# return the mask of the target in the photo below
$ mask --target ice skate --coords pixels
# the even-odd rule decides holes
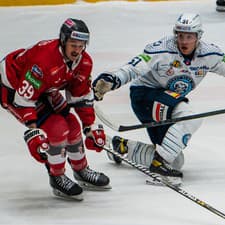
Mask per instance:
[[[111,189],[111,186],[109,184],[110,180],[105,174],[93,170],[88,167],[86,167],[86,168],[80,171],[74,171],[73,174],[75,179],[77,180],[81,187],[82,187],[89,190],[107,190]]]
[[[83,192],[82,188],[76,183],[74,182],[65,175],[55,176],[49,175],[49,178],[50,184],[53,189],[53,193],[55,196],[64,198],[68,199],[72,199],[80,201],[83,200],[82,192]]]
[[[126,154],[128,151],[128,147],[127,145],[128,139],[124,139],[124,138],[118,136],[114,136],[111,141],[112,142],[112,146],[114,151],[117,152],[122,155]],[[107,152],[107,154],[108,158],[118,164],[121,164],[122,163],[122,159],[121,159],[117,156],[114,155],[109,152]]]
[[[182,181],[183,173],[178,170],[173,169],[169,164],[164,161],[160,155],[156,152],[155,151],[155,155],[153,160],[149,168],[150,172],[160,175],[162,178],[163,179],[169,182],[170,182],[175,185],[181,185]]]
[[[219,12],[225,12],[225,0],[217,0],[216,3],[216,10]]]

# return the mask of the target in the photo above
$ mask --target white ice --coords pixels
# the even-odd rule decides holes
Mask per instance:
[[[155,187],[144,184],[147,176],[125,164],[119,167],[116,166],[107,159],[105,152],[99,153],[87,151],[90,166],[107,174],[111,179],[112,190],[105,192],[84,192],[84,202],[70,202],[54,198],[48,183],[48,176],[43,165],[36,163],[30,156],[22,137],[26,128],[17,122],[11,115],[0,109],[0,134],[1,139],[0,162],[0,225],[48,225],[52,224],[91,225],[202,225],[225,225],[225,220],[207,210],[170,189],[166,187]],[[92,4],[79,2],[78,4],[46,7],[17,7],[0,8],[0,57],[15,49],[29,46],[40,40],[54,38],[58,36],[59,27],[66,17],[82,18],[89,26],[91,33],[91,40],[87,50],[93,57],[94,62],[93,77],[103,71],[123,64],[132,57],[141,52],[147,43],[155,41],[164,36],[172,33],[172,27],[178,15],[183,12],[195,12],[201,15],[205,32],[202,39],[217,44],[225,50],[224,30],[225,24],[225,14],[215,12],[215,0],[205,0],[193,1],[136,2],[108,2]],[[185,151],[184,182],[182,188],[188,192],[219,210],[225,213],[225,116],[221,115],[205,119],[203,124],[194,137]],[[196,107],[196,112],[201,112],[225,108],[225,78],[210,73],[197,89],[189,97]],[[119,90],[109,93],[103,102],[97,104],[117,122],[123,124],[132,124],[137,122],[130,109],[128,85]],[[120,134],[127,137],[148,142],[145,130],[140,130]],[[72,177],[71,170],[67,166],[67,174]],[[110,129],[106,128],[107,133],[114,134]]]

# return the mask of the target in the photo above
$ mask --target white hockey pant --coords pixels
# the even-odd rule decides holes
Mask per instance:
[[[202,120],[200,119],[193,119],[195,120],[190,120],[179,122],[175,124],[170,127],[165,135],[161,144],[162,145],[157,145],[156,150],[164,160],[171,164],[177,163],[179,167],[183,165],[179,165],[179,164],[183,162],[177,162],[179,161],[177,157],[179,156],[181,159],[181,153],[183,149],[187,146],[187,142],[188,142],[195,131],[200,127]],[[194,113],[191,108],[190,103],[182,102],[177,105],[172,114],[172,118],[174,118],[186,116],[194,114]]]

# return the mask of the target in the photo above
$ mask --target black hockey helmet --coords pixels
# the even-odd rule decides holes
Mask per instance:
[[[88,28],[85,23],[81,20],[76,19],[68,18],[62,25],[60,29],[60,42],[63,47],[68,39],[68,38],[78,40],[82,40],[86,42],[87,43],[89,42],[90,34]]]

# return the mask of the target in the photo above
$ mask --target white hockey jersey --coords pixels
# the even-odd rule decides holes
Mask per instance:
[[[147,45],[144,50],[143,53],[135,57],[129,62],[116,71],[110,72],[121,80],[121,86],[133,80],[131,84],[133,86],[147,86],[153,88],[164,88],[175,92],[185,96],[198,85],[208,72],[213,72],[225,76],[225,56],[221,49],[215,45],[206,43],[200,40],[197,48],[191,61],[187,61],[178,50],[174,35],[170,37],[166,37],[156,42]]]

